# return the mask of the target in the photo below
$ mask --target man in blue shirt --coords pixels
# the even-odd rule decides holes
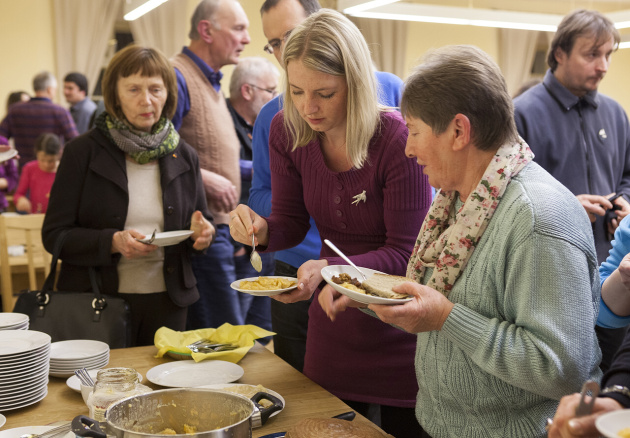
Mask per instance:
[[[630,213],[630,205],[624,197],[630,195],[630,124],[622,107],[612,99],[597,92],[598,86],[608,70],[611,55],[618,45],[621,37],[611,21],[596,11],[578,10],[566,16],[560,24],[552,42],[548,57],[549,68],[542,83],[533,87],[515,99],[515,118],[518,131],[534,152],[536,161],[577,196],[592,222],[595,245],[600,264],[605,260],[611,247],[611,238],[621,219]],[[616,333],[598,327],[598,334],[603,357],[601,367],[605,372],[623,338],[623,330]],[[615,193],[624,195],[611,202],[607,198]],[[553,209],[553,199],[549,206]]]
[[[272,323],[273,331],[277,333],[274,337],[274,352],[298,370],[303,370],[308,320],[308,311],[311,301],[305,301],[287,304],[272,300],[271,305]],[[278,96],[265,105],[261,110],[255,122],[253,134],[253,178],[248,205],[257,213],[263,216],[269,216],[271,212],[271,175],[269,165],[269,145],[268,141],[271,122],[276,113],[282,109],[282,96]],[[317,0],[266,0],[261,9],[263,31],[269,43],[263,48],[269,53],[274,54],[280,65],[284,42],[289,33],[308,16],[321,8]],[[298,267],[308,260],[320,258],[321,241],[313,219],[310,223],[311,227],[303,242],[294,248],[276,252],[276,275],[296,277]],[[381,88],[381,103],[398,108],[402,89],[402,80],[391,73],[375,72]]]

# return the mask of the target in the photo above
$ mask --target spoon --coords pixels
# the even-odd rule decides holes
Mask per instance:
[[[250,261],[253,267],[257,272],[261,272],[262,270],[262,261],[260,256],[256,250],[255,249],[255,235],[253,232],[252,237],[252,252],[250,257]]]
[[[341,257],[350,265],[356,269],[363,278],[364,281],[367,280],[367,277],[353,262],[344,254],[331,242],[327,239],[323,241],[334,251]]]

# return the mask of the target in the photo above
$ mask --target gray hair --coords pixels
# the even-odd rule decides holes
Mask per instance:
[[[42,91],[46,91],[50,87],[57,87],[57,81],[54,75],[47,71],[42,71],[36,75],[33,79],[33,88],[35,92]]]
[[[198,29],[199,22],[203,20],[208,20],[214,28],[219,29],[220,25],[215,19],[215,15],[222,1],[238,1],[236,0],[202,0],[197,6],[191,18],[191,28],[188,36],[192,40],[200,40]]]
[[[443,134],[457,113],[462,114],[469,119],[471,126],[471,140],[478,150],[496,150],[504,144],[518,139],[513,113],[513,103],[500,69],[490,56],[477,47],[468,45],[455,45],[443,47],[428,53],[420,64],[413,71],[406,81],[401,103],[402,116],[420,119],[430,127],[435,135]]]
[[[601,46],[613,38],[615,43],[614,50],[616,50],[620,41],[620,35],[613,22],[598,11],[591,11],[582,9],[574,11],[563,18],[553,38],[547,57],[547,62],[552,72],[556,70],[558,63],[555,57],[557,49],[560,49],[569,56],[578,37],[591,36],[595,38],[595,47]]]
[[[240,94],[240,90],[243,84],[249,83],[255,80],[270,74],[280,75],[280,73],[273,63],[267,59],[262,57],[246,57],[239,60],[239,61],[232,73],[229,87],[230,97],[234,97]]]

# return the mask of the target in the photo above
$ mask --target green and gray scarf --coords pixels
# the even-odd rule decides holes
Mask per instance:
[[[151,132],[149,133],[132,128],[123,122],[111,116],[107,112],[103,112],[95,121],[95,125],[123,151],[139,164],[145,164],[150,161],[158,159],[170,153],[175,150],[179,143],[180,138],[171,121],[163,117],[153,126]]]

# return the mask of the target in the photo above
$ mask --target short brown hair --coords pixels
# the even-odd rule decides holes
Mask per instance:
[[[550,46],[547,58],[547,62],[552,72],[556,70],[558,63],[555,57],[557,49],[560,49],[569,56],[578,37],[585,36],[594,36],[596,41],[595,46],[598,47],[604,44],[613,36],[615,44],[614,50],[616,50],[620,41],[620,35],[613,22],[599,12],[581,9],[573,12],[565,16],[558,27]]]
[[[475,46],[463,45],[443,47],[428,53],[420,65],[416,67],[406,81],[401,102],[401,114],[420,119],[430,127],[435,135],[443,134],[456,114],[463,114],[471,121],[471,139],[478,150],[496,150],[507,142],[517,140],[518,136],[514,120],[512,99],[507,90],[507,86],[499,68],[490,56]]]
[[[126,120],[120,106],[117,91],[118,80],[136,74],[147,77],[161,76],[167,91],[167,98],[161,116],[171,119],[175,112],[177,104],[177,85],[174,69],[165,56],[156,49],[134,45],[129,45],[115,54],[107,67],[102,80],[102,93],[106,111],[112,116],[120,120]]]

